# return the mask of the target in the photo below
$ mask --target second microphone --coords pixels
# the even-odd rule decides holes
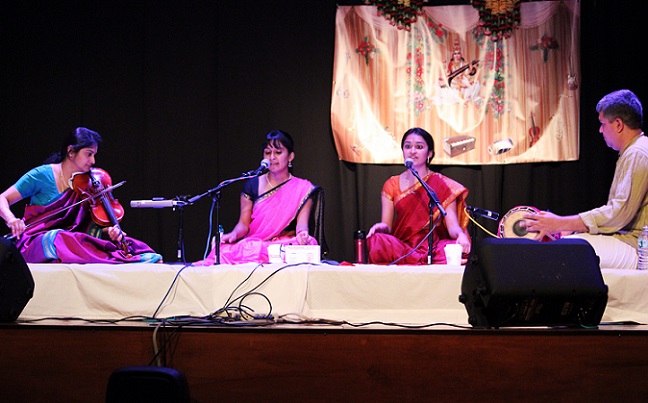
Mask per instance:
[[[260,162],[260,166],[254,170],[252,170],[242,174],[242,176],[257,176],[263,173],[270,166],[270,162],[268,159],[264,159]]]

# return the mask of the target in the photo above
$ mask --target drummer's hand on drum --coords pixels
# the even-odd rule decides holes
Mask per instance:
[[[540,211],[536,214],[528,213],[523,214],[524,222],[523,226],[526,228],[527,232],[535,232],[539,233],[533,238],[536,240],[542,240],[545,236],[560,232],[560,216],[559,216],[548,211]]]

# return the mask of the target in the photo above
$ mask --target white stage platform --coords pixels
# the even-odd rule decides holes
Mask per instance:
[[[313,318],[360,323],[376,321],[410,324],[425,324],[444,323],[468,325],[468,318],[464,305],[458,301],[463,273],[463,266],[387,266],[367,265],[341,266],[306,264],[295,265],[267,264],[224,265],[205,267],[188,267],[172,264],[126,264],[122,265],[80,264],[29,264],[35,283],[34,295],[22,311],[19,320],[30,320],[46,318],[71,318],[117,320],[134,316],[165,318],[176,316],[204,316],[222,308],[228,301],[235,300],[234,307],[239,303],[238,298],[253,290],[259,295],[251,295],[239,302],[261,314],[272,313],[275,317],[286,314],[298,314]],[[602,275],[609,288],[608,304],[601,322],[635,321],[648,324],[648,271],[602,269]]]

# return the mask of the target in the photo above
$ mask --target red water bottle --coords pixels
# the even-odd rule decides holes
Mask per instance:
[[[363,263],[361,264],[367,263],[367,259],[366,240],[365,231],[359,230],[354,233],[354,236],[355,262],[358,263]]]

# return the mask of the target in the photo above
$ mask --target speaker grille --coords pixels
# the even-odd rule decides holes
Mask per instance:
[[[9,240],[0,237],[0,322],[8,322],[15,321],[33,295],[34,289],[34,280],[26,262],[14,244]]]
[[[598,325],[606,307],[608,287],[604,283],[599,264],[599,259],[590,244],[581,239],[562,239],[551,242],[539,242],[527,239],[501,238],[488,238],[474,248],[464,271],[460,300],[466,307],[470,324],[476,327],[532,326],[556,326],[573,325],[589,327]]]

